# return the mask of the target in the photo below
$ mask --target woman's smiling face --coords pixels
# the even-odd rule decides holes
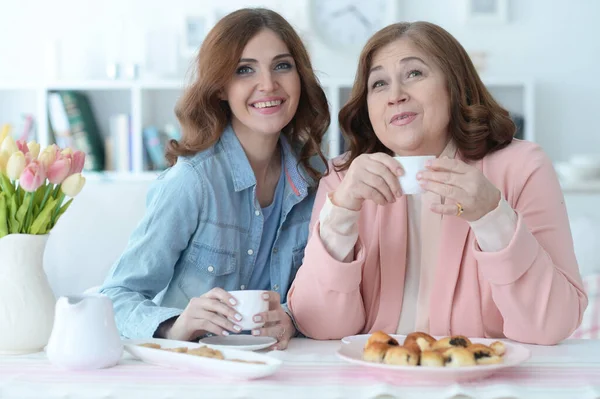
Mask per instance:
[[[402,156],[427,155],[439,155],[443,150],[449,138],[448,128],[450,119],[450,100],[446,84],[446,78],[438,66],[408,38],[401,38],[383,47],[374,53],[368,79],[367,101],[369,118],[375,133],[380,141],[395,153]]]

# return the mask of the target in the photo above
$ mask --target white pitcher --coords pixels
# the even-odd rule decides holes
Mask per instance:
[[[10,234],[0,238],[0,355],[15,354],[22,354],[42,351],[50,336],[54,320],[55,298],[43,268],[43,257],[48,235]]]
[[[76,370],[95,369],[110,367],[116,365],[121,357],[123,350],[123,346],[115,323],[113,305],[109,298],[101,294],[86,294],[59,298],[56,304],[55,321],[46,351],[49,360],[54,364],[64,368]]]

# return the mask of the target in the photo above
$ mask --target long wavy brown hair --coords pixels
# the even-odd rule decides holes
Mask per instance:
[[[337,170],[346,170],[355,158],[364,153],[384,152],[391,155],[391,150],[383,145],[376,135],[369,119],[367,103],[367,82],[373,58],[376,52],[386,45],[404,37],[408,38],[440,67],[446,78],[448,91],[450,98],[450,112],[449,131],[463,157],[468,160],[477,160],[494,151],[504,148],[512,141],[516,128],[507,111],[496,102],[481,80],[466,51],[452,35],[435,24],[420,21],[412,23],[398,23],[387,26],[373,35],[361,52],[358,69],[349,100],[339,112],[339,124],[348,144],[348,155],[336,166]]]
[[[322,174],[310,164],[311,157],[318,156],[327,169],[327,162],[321,150],[322,139],[330,123],[330,115],[326,96],[314,73],[308,53],[299,36],[288,22],[280,15],[272,10],[261,8],[247,8],[235,11],[222,18],[208,34],[201,47],[196,62],[196,79],[184,92],[174,109],[182,128],[182,137],[179,141],[171,140],[167,145],[166,158],[171,166],[175,164],[178,156],[191,155],[208,148],[216,143],[230,120],[231,111],[227,103],[219,98],[219,94],[233,77],[245,46],[257,33],[264,29],[269,29],[276,33],[286,45],[295,61],[301,84],[301,93],[297,111],[290,123],[281,130],[297,153],[299,163],[316,183]]]

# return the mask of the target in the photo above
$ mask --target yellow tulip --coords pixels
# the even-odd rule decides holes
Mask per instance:
[[[1,151],[4,151],[11,155],[19,150],[13,138],[9,135],[4,139],[0,148]]]
[[[9,152],[1,151],[0,152],[0,172],[3,173],[6,171],[6,168],[9,157],[10,159],[10,154],[7,153]]]
[[[6,167],[6,174],[10,180],[17,180],[20,178],[21,174],[25,167],[26,163],[25,155],[22,152],[18,151],[12,154],[8,160]]]
[[[9,124],[5,124],[2,127],[1,131],[0,129],[0,143],[1,145],[4,140],[9,134],[11,130],[11,125]]]
[[[68,155],[73,154],[73,150],[71,148],[68,147],[64,149],[61,151],[62,156],[63,155]]]
[[[53,145],[46,147],[39,155],[39,161],[47,168],[55,161],[56,155],[56,151],[55,147]]]
[[[64,180],[61,185],[61,191],[66,195],[72,198],[79,194],[79,193],[85,184],[86,180],[79,172],[75,174],[71,175]]]
[[[28,141],[27,146],[32,159],[36,159],[38,156],[40,152],[40,144],[38,143],[34,140],[33,140],[29,142]]]

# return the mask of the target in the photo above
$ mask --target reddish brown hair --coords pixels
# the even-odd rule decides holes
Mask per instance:
[[[398,23],[386,27],[374,34],[362,50],[354,83],[349,99],[339,113],[339,124],[349,145],[349,154],[336,168],[340,170],[347,169],[355,158],[364,153],[382,152],[392,154],[390,150],[381,143],[375,134],[369,119],[367,104],[367,83],[374,54],[383,47],[405,36],[429,56],[442,71],[447,81],[447,87],[450,99],[450,112],[449,131],[463,157],[469,160],[481,159],[487,154],[505,147],[511,142],[516,129],[507,111],[497,103],[482,82],[466,51],[454,37],[442,28],[434,24],[426,22]]]
[[[170,165],[174,165],[179,155],[191,155],[210,147],[217,142],[230,119],[231,113],[228,103],[219,99],[219,94],[233,77],[243,51],[248,41],[263,29],[269,29],[276,33],[286,45],[294,59],[301,83],[301,93],[297,111],[291,122],[283,128],[282,132],[296,151],[299,161],[311,178],[318,180],[322,174],[310,165],[310,159],[317,155],[326,166],[326,160],[321,150],[322,139],[330,123],[330,116],[326,96],[314,73],[308,53],[299,36],[288,22],[280,15],[274,11],[262,8],[247,8],[235,11],[222,18],[209,33],[201,46],[196,62],[196,79],[184,93],[177,105],[175,111],[182,128],[182,137],[179,141],[171,140],[167,147],[166,156]]]

